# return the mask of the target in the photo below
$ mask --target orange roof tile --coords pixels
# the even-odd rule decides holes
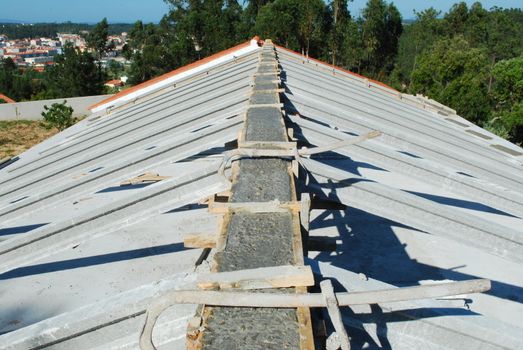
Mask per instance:
[[[0,99],[5,101],[7,103],[16,103],[16,101],[12,99],[1,93],[0,94]]]
[[[251,40],[248,41],[228,49],[224,50],[212,55],[184,66],[162,75],[129,88],[122,91],[118,93],[107,99],[101,101],[93,105],[88,108],[90,110],[118,99],[124,96],[136,91],[152,85],[169,78],[181,73],[192,69],[212,61],[216,59],[238,50],[249,46],[251,41]],[[258,41],[259,37],[256,36],[252,39]]]
[[[105,85],[119,85],[117,86],[123,85],[123,82],[122,81],[117,79],[112,79],[114,80],[110,80],[105,83]]]

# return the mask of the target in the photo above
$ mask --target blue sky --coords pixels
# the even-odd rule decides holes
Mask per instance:
[[[0,19],[7,19],[34,22],[62,22],[66,21],[79,22],[97,22],[106,16],[110,22],[133,22],[139,19],[148,22],[156,22],[168,11],[168,6],[161,0],[39,0],[24,0],[20,1],[6,0],[0,0]],[[457,0],[397,0],[393,2],[398,7],[404,18],[413,18],[413,9],[420,10],[432,6],[444,12],[448,10]],[[523,0],[485,0],[481,2],[486,9],[495,6],[507,8],[512,7],[523,7]],[[349,5],[352,14],[358,15],[368,0],[355,0]],[[475,1],[465,1],[471,4]]]

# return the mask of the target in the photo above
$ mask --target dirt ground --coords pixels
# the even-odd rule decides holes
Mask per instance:
[[[41,121],[19,120],[21,121],[0,121],[0,160],[8,157],[12,157],[21,153],[33,146],[52,136],[58,132],[57,128],[46,129]]]

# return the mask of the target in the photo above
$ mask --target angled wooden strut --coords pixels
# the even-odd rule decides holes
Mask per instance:
[[[327,279],[320,283],[321,291],[324,297],[329,316],[336,332],[332,336],[337,337],[336,341],[339,342],[339,346],[343,350],[350,350],[350,343],[349,338],[344,326],[341,314],[339,309],[339,305],[338,300],[334,292],[333,286],[331,281]],[[338,343],[334,348],[338,349]]]
[[[120,186],[134,185],[143,183],[148,182],[156,182],[171,178],[169,177],[171,176],[159,176],[159,174],[151,172],[147,172],[145,173],[130,179],[120,182]]]

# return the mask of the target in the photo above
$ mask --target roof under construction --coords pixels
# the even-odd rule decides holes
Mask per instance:
[[[347,338],[353,348],[436,349],[510,349],[523,348],[523,150],[456,115],[456,111],[424,97],[403,94],[385,85],[255,38],[255,39],[122,92],[92,107],[91,116],[0,166],[0,349],[137,349],[141,345],[143,349],[298,349],[347,348]]]

